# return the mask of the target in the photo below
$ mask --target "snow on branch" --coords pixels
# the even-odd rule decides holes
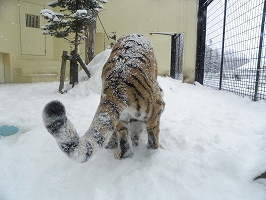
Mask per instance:
[[[107,3],[107,0],[97,0],[101,3]]]
[[[58,18],[62,18],[65,16],[61,13],[54,12],[51,10],[47,9],[43,9],[42,11],[41,9],[41,14],[45,19],[56,22],[58,22],[61,20]]]
[[[41,15],[46,19],[53,19],[55,15],[55,13],[51,10],[47,9],[43,9],[42,11],[41,9]]]
[[[72,42],[75,44],[79,44],[81,40],[85,38],[84,36],[84,30],[93,23],[97,20],[97,14],[100,10],[104,10],[104,7],[100,4],[107,3],[107,0],[81,0],[77,1],[61,0],[54,0],[47,5],[53,8],[59,7],[60,13],[55,12],[49,9],[45,9],[41,10],[41,15],[47,20],[47,24],[41,27],[43,34],[48,35],[54,36],[58,38],[62,38],[66,39],[71,35],[69,34],[75,33],[78,38],[75,38],[76,42]],[[71,41],[74,39],[68,39]]]
[[[75,13],[70,17],[82,19],[83,18],[91,18],[92,17],[91,12],[92,11],[86,10],[77,10],[76,13]]]
[[[53,2],[49,3],[48,2],[48,6],[53,7],[53,6],[58,4],[58,0],[54,0]]]

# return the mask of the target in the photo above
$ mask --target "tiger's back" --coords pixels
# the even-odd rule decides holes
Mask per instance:
[[[162,91],[157,82],[157,63],[154,55],[154,51],[152,45],[144,36],[136,34],[132,34],[121,37],[114,46],[109,58],[103,68],[102,73],[102,92],[100,102],[91,125],[86,133],[80,138],[74,134],[75,130],[73,126],[72,134],[64,133],[64,139],[66,135],[75,139],[75,143],[70,139],[65,145],[73,151],[67,151],[60,147],[59,141],[56,137],[60,149],[72,158],[80,157],[76,160],[86,161],[91,155],[96,144],[108,148],[112,148],[118,146],[114,157],[119,158],[131,157],[133,155],[132,146],[137,146],[139,141],[139,135],[142,130],[146,129],[148,136],[148,141],[147,145],[149,149],[157,149],[159,146],[160,117],[164,109],[164,103],[162,95]],[[91,152],[86,154],[86,148]],[[81,146],[83,143],[83,149]]]
[[[162,91],[159,86],[157,80],[157,64],[152,45],[146,38],[141,35],[133,34],[131,35],[127,35],[119,39],[114,46],[110,56],[105,65],[102,72],[102,82],[103,82],[101,102],[108,100],[118,105],[120,109],[118,112],[120,118],[124,108],[128,108],[137,111],[131,116],[137,118],[135,119],[147,120],[152,117],[153,109],[158,110],[162,110],[156,107],[160,101],[163,105],[162,96]]]

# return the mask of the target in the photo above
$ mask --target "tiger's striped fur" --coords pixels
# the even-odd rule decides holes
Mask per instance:
[[[96,146],[101,146],[107,148],[113,148],[117,146],[115,157],[119,159],[133,156],[132,145],[137,147],[139,140],[139,135],[142,130],[146,128],[148,135],[147,148],[156,150],[159,146],[159,134],[160,118],[165,106],[162,95],[162,90],[159,86],[157,80],[157,64],[152,45],[144,36],[136,34],[130,34],[120,38],[114,46],[109,58],[103,68],[102,73],[102,93],[99,105],[91,125],[86,133],[81,137],[79,137],[74,127],[66,116],[63,104],[58,101],[53,101],[47,104],[43,111],[43,118],[44,124],[47,129],[55,138],[62,151],[68,156],[81,162],[87,161],[92,154]]]

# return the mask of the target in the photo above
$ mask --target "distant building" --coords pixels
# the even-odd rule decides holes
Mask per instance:
[[[257,60],[254,60],[242,66],[237,68],[234,73],[234,75],[237,80],[243,80],[245,79],[256,80],[257,71]],[[259,77],[260,81],[265,81],[266,73],[266,66],[262,66],[259,71]]]

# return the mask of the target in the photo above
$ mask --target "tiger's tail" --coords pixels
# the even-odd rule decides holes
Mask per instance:
[[[91,156],[93,152],[93,146],[91,141],[84,137],[79,137],[73,125],[67,117],[65,112],[65,108],[63,104],[59,101],[51,101],[44,107],[42,116],[44,124],[49,133],[55,138],[58,144],[60,149],[70,158],[76,160],[80,162],[84,162],[88,160]]]

